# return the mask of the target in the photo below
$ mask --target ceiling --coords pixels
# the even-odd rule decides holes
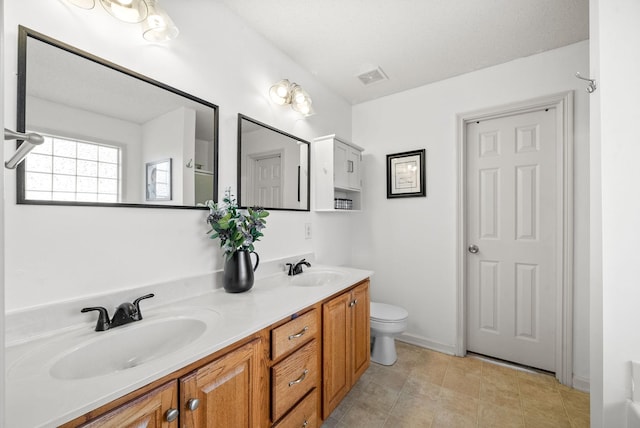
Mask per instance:
[[[588,39],[588,0],[220,0],[248,24],[299,64],[307,69],[329,88],[353,104],[359,103],[512,60]],[[365,86],[356,76],[379,66],[389,78]],[[281,76],[305,85],[297,76]]]

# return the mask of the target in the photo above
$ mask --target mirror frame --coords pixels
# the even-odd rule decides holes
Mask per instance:
[[[28,28],[20,25],[18,33],[17,96],[17,132],[26,132],[26,95],[27,73],[27,42],[29,37],[63,50],[139,80],[206,106],[214,109],[213,122],[214,129],[213,154],[214,182],[212,200],[217,202],[218,198],[219,176],[218,170],[219,164],[219,107],[214,104],[116,64],[77,48]],[[16,170],[16,186],[17,204],[41,205],[80,206],[113,207],[158,208],[187,209],[209,209],[205,206],[170,205],[133,203],[126,203],[122,202],[112,203],[37,200],[25,198],[25,169],[24,162],[20,162]],[[23,140],[18,140],[17,146],[21,145]]]
[[[308,169],[309,171],[307,183],[307,208],[284,208],[262,207],[270,211],[285,211],[308,212],[310,211],[311,196],[310,192],[311,188],[311,177],[310,173],[311,169],[311,143],[308,141],[273,127],[240,113],[238,114],[237,147],[237,199],[241,208],[247,208],[247,206],[241,203],[241,190],[242,168],[242,121],[245,120],[257,125],[265,128],[297,141],[304,143],[308,145],[307,155]]]

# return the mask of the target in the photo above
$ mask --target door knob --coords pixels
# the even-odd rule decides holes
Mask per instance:
[[[473,244],[468,247],[468,251],[473,254],[474,254],[478,253],[479,249],[479,247],[477,245]]]

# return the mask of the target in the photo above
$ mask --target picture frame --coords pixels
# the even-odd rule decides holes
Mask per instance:
[[[145,184],[146,201],[172,201],[172,158],[156,161],[146,163],[145,174],[146,179]]]
[[[426,149],[417,150],[387,155],[387,198],[426,197],[426,170],[425,165]]]

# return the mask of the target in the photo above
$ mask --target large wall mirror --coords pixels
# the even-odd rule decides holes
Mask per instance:
[[[37,204],[193,208],[207,200],[217,199],[218,141],[218,106],[99,58],[21,26],[19,32],[18,81],[18,131],[38,132],[45,137],[45,143],[35,148],[17,169],[17,203]]]
[[[243,115],[239,113],[238,118],[238,201],[239,205],[244,207],[257,206],[274,210],[291,210],[310,211],[309,199],[310,189],[309,168],[310,164],[310,146],[309,142]]]

